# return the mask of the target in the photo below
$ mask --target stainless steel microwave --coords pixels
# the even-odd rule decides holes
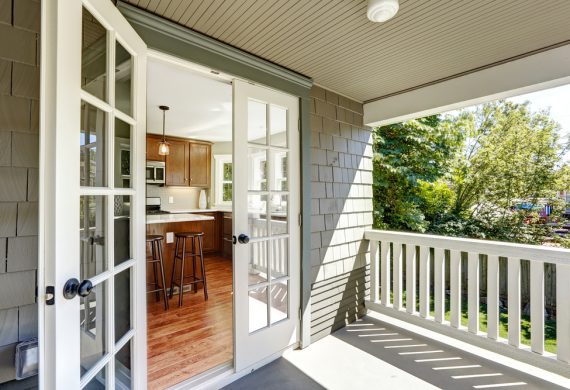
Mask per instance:
[[[157,161],[147,161],[146,168],[146,184],[165,184],[165,163]]]

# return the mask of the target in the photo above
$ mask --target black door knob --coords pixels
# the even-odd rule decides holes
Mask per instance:
[[[73,299],[77,294],[78,289],[80,284],[79,280],[75,278],[70,278],[65,284],[63,288],[63,294],[64,298],[69,299]]]
[[[78,291],[78,295],[82,297],[87,297],[91,292],[93,288],[93,284],[90,280],[86,279],[79,284]]]
[[[63,294],[66,299],[73,299],[77,295],[84,297],[88,296],[91,292],[93,288],[93,285],[91,281],[87,279],[81,282],[75,278],[70,278],[65,284],[63,290]]]
[[[242,244],[246,244],[249,243],[250,239],[246,234],[240,234],[238,237],[238,242]]]

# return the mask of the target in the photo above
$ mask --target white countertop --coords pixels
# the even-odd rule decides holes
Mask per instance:
[[[207,216],[187,213],[175,213],[171,214],[147,215],[146,218],[146,224],[158,224],[163,223],[184,222],[203,221],[210,220],[214,220],[215,218],[211,216]]]
[[[172,209],[165,207],[162,208],[162,210],[175,214],[182,213],[190,213],[211,212],[232,212],[232,207],[230,206],[221,206],[215,207],[215,206],[210,208],[204,209]]]

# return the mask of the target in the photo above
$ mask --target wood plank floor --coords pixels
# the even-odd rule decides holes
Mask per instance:
[[[170,302],[170,309],[164,312],[163,301],[156,302],[153,294],[148,294],[147,318],[148,324],[148,388],[152,390],[167,388],[213,367],[231,360],[233,356],[232,293],[232,260],[220,257],[206,257],[206,265],[209,299],[205,302],[201,285],[196,294],[189,292],[184,293],[183,307],[178,307],[178,295],[174,295]]]

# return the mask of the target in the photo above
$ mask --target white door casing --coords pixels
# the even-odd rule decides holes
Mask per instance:
[[[40,366],[40,387],[46,389],[79,389],[92,382],[105,383],[108,388],[146,388],[145,222],[144,201],[145,193],[146,73],[146,46],[110,0],[51,0],[42,2],[40,124],[40,231],[38,283]],[[72,278],[92,281],[94,291],[86,297],[63,298],[63,286]],[[124,166],[118,168],[115,157],[115,142],[121,142],[122,148],[127,151],[130,138],[130,153],[125,153]],[[53,285],[55,303],[47,306],[45,290]],[[102,73],[91,78],[95,70],[84,70],[93,64],[102,65]],[[93,38],[86,51],[88,36]],[[103,35],[97,40],[100,31]]]
[[[235,368],[237,372],[253,367],[257,363],[299,342],[300,272],[300,199],[299,102],[297,97],[239,80],[233,80],[234,127],[233,146],[233,231],[237,239],[242,234],[249,236],[249,243],[236,243],[234,247],[234,270]]]

